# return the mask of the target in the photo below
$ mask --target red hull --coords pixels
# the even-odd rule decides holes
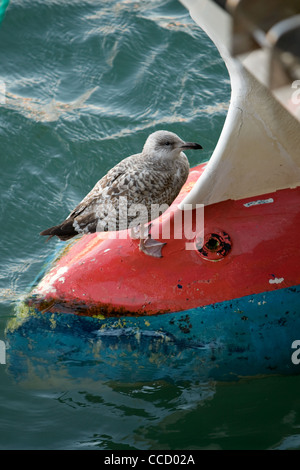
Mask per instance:
[[[294,286],[300,283],[300,255],[299,244],[300,222],[299,212],[300,200],[300,187],[235,201],[230,200],[206,206],[204,212],[204,229],[205,251],[201,253],[196,249],[186,250],[186,243],[192,241],[185,238],[168,240],[162,251],[163,257],[159,259],[147,256],[139,251],[138,240],[111,238],[109,234],[97,234],[85,235],[71,244],[33,291],[30,299],[40,310],[73,312],[89,315],[99,314],[110,315],[122,315],[126,314],[146,315],[187,310],[249,295]],[[204,170],[205,163],[191,170],[189,178],[178,197],[168,212],[154,223],[164,224],[170,221],[172,234],[172,214]]]

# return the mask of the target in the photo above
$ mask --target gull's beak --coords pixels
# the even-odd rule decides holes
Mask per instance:
[[[180,147],[180,148],[185,149],[203,149],[203,148],[200,144],[191,142],[187,142],[183,143]]]

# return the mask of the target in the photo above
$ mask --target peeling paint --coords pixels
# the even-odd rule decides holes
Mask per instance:
[[[40,283],[37,290],[36,288],[33,292],[34,293],[38,293],[42,292],[44,294],[56,293],[56,289],[53,285],[57,280],[61,282],[65,282],[65,277],[61,276],[67,272],[69,268],[67,266],[63,266],[56,270],[54,269],[50,271]]]
[[[247,203],[242,204],[246,207],[251,207],[251,206],[264,204],[273,203],[274,201],[273,197],[268,199],[262,200],[251,201]]]
[[[279,284],[283,282],[284,280],[284,278],[278,278],[274,277],[276,278],[269,279],[269,283],[272,284]]]

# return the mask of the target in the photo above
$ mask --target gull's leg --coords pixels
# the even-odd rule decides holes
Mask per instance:
[[[152,238],[150,232],[151,224],[147,224],[149,225],[141,225],[139,226],[140,230],[140,243],[139,247],[140,251],[141,251],[147,255],[150,256],[158,258],[162,257],[162,255],[161,251],[163,247],[167,243],[160,242]]]

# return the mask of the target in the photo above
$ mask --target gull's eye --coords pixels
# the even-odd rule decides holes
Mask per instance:
[[[166,141],[165,144],[166,146],[170,146],[172,144],[168,141]]]

